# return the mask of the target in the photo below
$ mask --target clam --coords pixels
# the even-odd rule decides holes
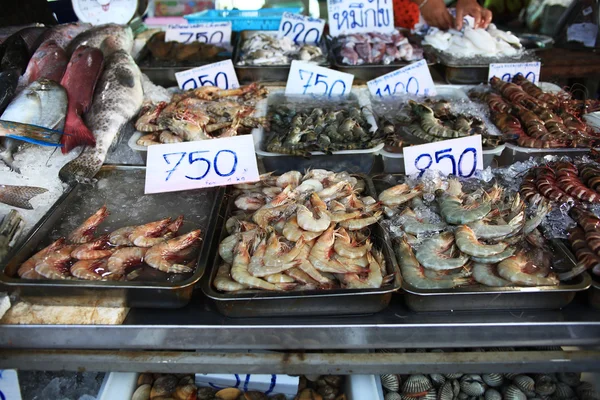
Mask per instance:
[[[502,396],[500,392],[495,389],[491,388],[485,392],[484,399],[487,400],[502,400]]]
[[[516,373],[505,373],[504,375],[507,379],[511,380],[514,379],[515,376],[520,375]]]
[[[446,379],[442,374],[430,374],[429,377],[432,383],[435,388],[439,388],[440,387],[445,383]]]
[[[425,396],[419,398],[419,400],[437,400],[437,391],[433,388],[427,392]]]
[[[170,396],[175,390],[177,386],[179,380],[176,376],[172,375],[162,375],[155,380],[152,388],[150,397],[153,399],[156,397],[163,397]]]
[[[568,399],[572,399],[576,397],[575,393],[571,387],[567,384],[563,382],[558,382],[556,385],[556,390],[551,398],[556,399],[564,399],[564,400]]]
[[[554,381],[552,376],[545,374],[538,374],[535,378],[535,392],[542,396],[550,396],[555,392],[556,388],[556,384]]]
[[[455,373],[451,374],[444,374],[444,376],[448,379],[457,379],[463,376],[463,374],[461,373]]]
[[[557,376],[558,380],[570,386],[574,387],[580,384],[580,380],[581,374],[577,373],[558,373]]]
[[[198,389],[197,394],[197,400],[213,400],[215,399],[215,395],[217,392],[217,390],[209,387],[203,387]]]
[[[415,397],[424,396],[428,390],[432,388],[433,386],[430,380],[424,375],[419,374],[415,375],[412,375],[407,378],[402,385],[402,394],[407,395],[411,397]]]
[[[193,384],[187,384],[185,385],[180,385],[176,387],[174,394],[173,392],[173,397],[178,400],[197,400],[197,387]]]
[[[594,390],[594,386],[591,383],[587,382],[581,382],[576,388],[575,390],[577,394],[577,395],[581,396],[582,391],[583,392],[586,392],[592,390]]]
[[[513,378],[513,383],[522,391],[527,394],[529,392],[534,392],[535,388],[535,383],[534,379],[526,375],[518,375]],[[527,396],[530,397],[534,397],[532,396]]]
[[[150,384],[143,384],[137,388],[134,393],[131,399],[132,400],[149,400],[150,398],[150,394],[152,387]]]
[[[383,388],[387,389],[389,391],[394,392],[398,392],[398,391],[400,387],[400,380],[397,375],[393,374],[385,374],[380,376],[381,381]]]
[[[249,391],[244,393],[244,399],[247,400],[268,400],[268,398],[264,393],[257,391]]]
[[[150,384],[151,386],[154,381],[154,378],[152,374],[147,373],[143,373],[138,376],[137,385],[140,386],[146,384]]]
[[[447,381],[443,383],[441,387],[439,389],[436,398],[436,400],[453,400],[455,396],[452,385],[452,381],[451,380],[447,380]]]
[[[469,396],[465,393],[464,392],[460,392],[456,398],[458,400],[469,400]]]
[[[389,392],[384,396],[384,400],[402,400],[402,396],[399,393],[395,392]]]
[[[215,395],[217,397],[224,400],[236,400],[242,395],[242,391],[236,388],[226,388],[217,392]]]
[[[470,396],[482,396],[485,392],[485,384],[482,379],[480,375],[468,374],[470,375],[465,375],[461,378],[460,383],[461,391],[465,393]]]
[[[322,396],[318,393],[311,389],[306,389],[302,390],[297,397],[296,400],[323,400]]]
[[[341,377],[343,376],[333,375],[325,375],[327,376],[323,376],[323,379],[331,386],[339,388],[341,386],[343,378]]]
[[[516,386],[512,384],[504,388],[504,399],[507,400],[527,400],[527,396]]]
[[[323,398],[325,400],[334,400],[337,395],[339,391],[338,388],[325,384],[325,385],[318,388],[317,391]]]
[[[481,375],[481,376],[483,380],[488,386],[493,387],[497,387],[501,386],[504,380],[502,374],[495,373],[491,373],[489,374],[485,374]]]

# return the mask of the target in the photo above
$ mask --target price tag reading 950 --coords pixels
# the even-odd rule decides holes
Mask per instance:
[[[258,181],[259,177],[252,135],[242,135],[233,137],[183,143],[156,145],[148,147],[145,187],[145,194],[177,191],[252,182]]]
[[[428,95],[432,96],[436,94],[435,86],[432,79],[429,69],[425,60],[420,61],[407,66],[367,82],[370,93],[374,96],[381,97],[410,94],[417,95]]]
[[[318,43],[322,36],[322,34],[325,24],[325,20],[286,12],[283,15],[279,28],[278,35],[279,38],[288,37],[296,43]]]
[[[404,157],[405,173],[408,175],[419,174],[420,177],[426,170],[430,169],[437,170],[445,174],[451,174],[461,177],[470,177],[478,170],[483,169],[483,163],[481,138],[480,134],[467,137],[442,141],[421,145],[404,147],[403,152]]]
[[[174,73],[180,89],[184,90],[195,89],[204,86],[216,86],[222,89],[230,89],[239,87],[239,83],[231,60],[226,60],[206,65],[180,72]]]
[[[215,44],[220,43],[225,43],[229,44],[231,42],[232,26],[231,22],[220,22],[216,23],[204,23],[189,25],[181,25],[177,24],[173,25],[168,25],[165,36],[165,42],[174,41],[184,43],[198,42]]]
[[[489,66],[488,82],[492,77],[496,76],[506,82],[511,82],[514,76],[521,74],[527,79],[535,84],[539,82],[541,62],[526,62],[524,63],[491,63]]]
[[[350,74],[341,72],[318,66],[309,63],[293,60],[291,64],[285,91],[285,95],[296,94],[310,94],[330,97],[348,95],[351,90],[354,76]]]

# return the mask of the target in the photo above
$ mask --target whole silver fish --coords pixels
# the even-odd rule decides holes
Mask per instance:
[[[105,57],[119,50],[123,50],[130,54],[132,50],[134,37],[132,29],[128,26],[115,24],[107,24],[94,27],[80,34],[72,40],[67,48],[67,54],[72,54],[79,46],[84,45],[99,48],[103,51]]]
[[[28,186],[22,186],[4,185],[0,184],[0,202],[8,205],[25,209],[33,209],[33,207],[29,201],[34,197],[40,194],[47,192],[47,189],[38,187]]]
[[[61,131],[63,130],[65,120],[68,100],[66,91],[61,85],[53,81],[43,79],[38,81],[33,82],[14,98],[0,117],[0,120],[23,123]],[[18,140],[4,137],[0,139],[0,145],[3,149],[0,153],[0,159],[12,169],[18,172],[18,169],[14,165],[14,155],[20,143]]]
[[[121,129],[131,118],[135,116],[141,107],[143,100],[143,93],[141,81],[141,72],[132,57],[125,51],[119,50],[105,60],[105,68],[96,87],[91,108],[85,118],[86,124],[94,135],[96,142],[96,147],[86,147],[79,157],[71,161],[61,168],[59,176],[63,182],[71,183],[77,181],[85,181],[92,178],[96,174],[103,164],[110,146],[118,135]]]

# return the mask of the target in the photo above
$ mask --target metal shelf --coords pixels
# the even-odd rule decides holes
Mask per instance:
[[[414,313],[404,306],[400,295],[395,295],[390,306],[381,313],[365,316],[341,317],[307,317],[234,319],[223,317],[206,298],[197,295],[187,307],[175,310],[132,309],[123,325],[115,326],[99,325],[0,325],[0,347],[15,349],[50,349],[193,350],[217,349],[224,350],[294,350],[412,348],[453,348],[535,346],[600,346],[600,320],[598,312],[582,302],[576,301],[563,310],[543,311]]]

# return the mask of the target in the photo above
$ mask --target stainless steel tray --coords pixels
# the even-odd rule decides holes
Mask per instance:
[[[442,289],[417,289],[403,280],[404,299],[410,309],[420,312],[441,311],[507,310],[544,309],[560,309],[569,304],[574,298],[577,292],[583,291],[589,288],[591,284],[591,277],[586,272],[568,282],[562,282],[556,286],[520,287],[515,286],[501,288],[489,287],[478,284],[454,288],[450,290]],[[576,261],[573,255],[560,240],[552,241],[552,245],[555,252],[555,263],[564,268],[570,268],[576,266]],[[373,182],[378,194],[390,186],[382,178],[389,174],[373,176]]]
[[[235,294],[220,293],[213,288],[212,283],[221,261],[217,251],[218,244],[226,236],[225,221],[233,209],[235,198],[228,193],[220,211],[217,226],[220,226],[220,231],[213,244],[212,258],[213,262],[210,273],[205,275],[201,282],[202,290],[207,297],[213,300],[219,312],[228,317],[304,316],[327,315],[351,315],[376,313],[386,308],[391,299],[391,295],[401,287],[401,280],[398,265],[392,250],[389,245],[390,241],[385,231],[377,224],[372,235],[374,246],[382,249],[387,264],[388,274],[394,274],[394,282],[378,289],[353,289],[319,290],[277,293],[273,292],[257,291]],[[367,182],[367,193],[372,196],[374,192],[372,183],[366,175],[356,175]]]
[[[203,275],[206,266],[214,232],[218,207],[223,197],[223,190],[212,189],[144,195],[145,167],[131,166],[105,166],[95,175],[95,184],[77,184],[68,188],[58,201],[32,230],[22,246],[11,255],[7,263],[0,266],[0,286],[34,303],[40,304],[112,306],[170,308],[182,307],[189,302],[195,285]],[[202,241],[195,273],[168,276],[161,272],[149,268],[140,275],[139,280],[127,281],[43,280],[28,280],[17,278],[18,267],[37,251],[59,237],[66,235],[105,203],[111,214],[98,229],[98,234],[106,233],[125,226],[153,221],[162,218],[184,214],[185,221],[181,231],[185,233],[194,229],[202,229]]]
[[[237,37],[236,43],[234,48],[233,61],[234,66],[238,80],[242,84],[256,82],[287,82],[291,64],[283,65],[237,65],[241,57],[241,47],[246,38],[257,31],[242,31]],[[325,61],[318,64],[319,66],[326,67],[330,66],[327,49],[327,45],[324,39],[320,39],[319,46],[323,53]]]

